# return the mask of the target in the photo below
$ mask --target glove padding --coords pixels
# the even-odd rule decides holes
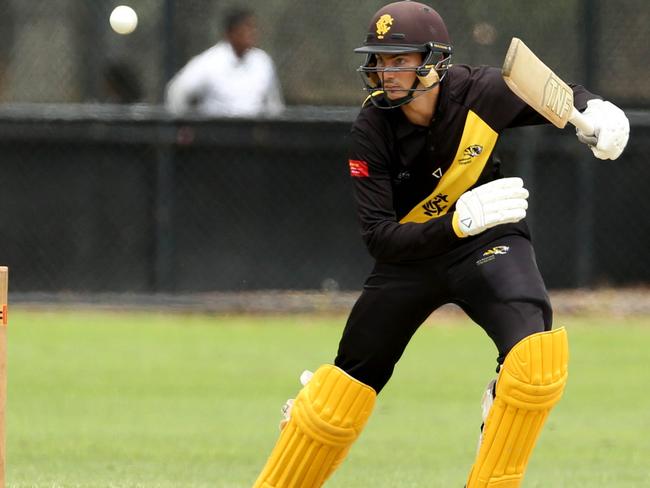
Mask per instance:
[[[528,192],[523,186],[522,178],[513,177],[496,180],[477,187],[461,195],[456,204],[456,214],[458,227],[463,235],[475,235],[487,229],[501,224],[518,222],[526,216]]]
[[[585,134],[579,129],[576,130],[576,135],[580,141],[588,145],[596,157],[603,160],[609,159],[614,160],[620,156],[624,149],[629,138],[629,122],[623,111],[612,103],[598,99],[592,99],[587,102],[587,108],[582,114],[590,123],[594,128],[594,134]]]

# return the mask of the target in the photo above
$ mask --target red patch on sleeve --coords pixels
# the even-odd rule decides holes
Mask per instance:
[[[350,159],[349,161],[350,173],[352,177],[358,177],[356,178],[365,177],[369,177],[368,163],[362,160],[354,160]]]

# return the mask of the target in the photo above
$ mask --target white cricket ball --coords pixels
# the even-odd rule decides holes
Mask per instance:
[[[120,5],[113,10],[110,16],[110,24],[112,28],[116,33],[124,35],[132,33],[137,28],[138,18],[136,13],[130,6]]]

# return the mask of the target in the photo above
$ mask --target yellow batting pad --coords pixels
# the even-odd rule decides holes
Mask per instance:
[[[534,334],[520,341],[507,356],[497,381],[495,398],[484,426],[482,443],[467,483],[467,488],[516,488],[520,486],[533,448],[550,411],[562,396],[567,379],[568,354],[568,342],[566,330],[561,328],[556,330]]]
[[[372,412],[376,397],[374,389],[356,380],[340,369],[332,365],[323,365],[315,372],[313,377],[299,393],[292,407],[290,420],[284,428],[265,466],[253,488],[305,488],[320,487],[328,477],[344,459],[351,446],[361,432]]]

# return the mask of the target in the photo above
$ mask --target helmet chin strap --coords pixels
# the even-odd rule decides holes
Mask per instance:
[[[385,98],[384,96],[385,101],[389,107],[387,108],[395,108],[408,103],[414,99],[414,93],[420,81],[417,76],[413,83],[406,96],[399,98],[394,100],[387,96],[385,91]]]
[[[413,84],[409,90],[406,96],[393,100],[386,96],[386,92],[382,90],[374,93],[370,97],[372,102],[377,108],[384,109],[391,109],[399,107],[408,103],[420,96],[416,93],[424,93],[429,91],[439,85],[442,80],[439,76],[435,69],[431,69],[429,73],[425,76],[417,75]],[[380,105],[375,99],[376,95],[381,93],[384,94],[383,100],[386,105]],[[417,88],[420,83],[422,84],[424,88],[418,90]]]

